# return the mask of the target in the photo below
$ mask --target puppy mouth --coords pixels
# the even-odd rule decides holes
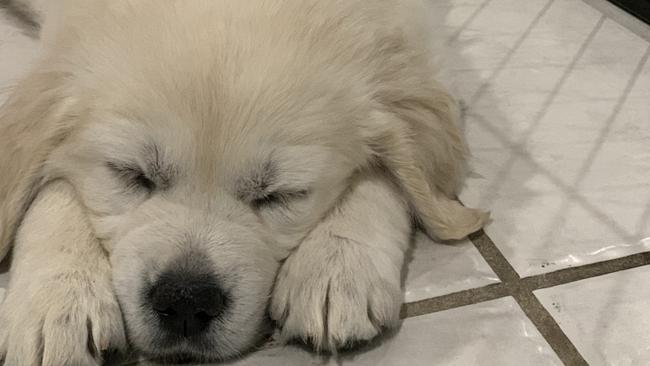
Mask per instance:
[[[168,355],[164,355],[146,354],[146,353],[142,355],[148,360],[162,365],[169,364],[192,364],[212,362],[217,362],[222,361],[222,359],[214,358],[208,358],[205,356],[188,353],[180,353]]]
[[[165,337],[159,338],[152,343],[148,349],[140,349],[136,352],[146,360],[162,364],[196,364],[222,362],[238,358],[252,350],[265,348],[272,341],[273,337],[274,324],[267,315],[261,320],[257,333],[257,339],[250,344],[243,348],[236,350],[214,342],[208,334],[188,337]]]
[[[133,357],[157,363],[186,363],[219,362],[236,358],[255,348],[273,329],[266,313],[274,276],[270,270],[276,267],[268,266],[257,266],[260,258],[236,257],[230,260],[235,248],[224,246],[223,252],[217,244],[204,244],[201,240],[208,240],[197,235],[193,241],[182,247],[174,246],[174,252],[164,254],[162,258],[150,261],[134,256],[130,262],[122,251],[113,267],[116,279],[114,285],[118,300],[123,310],[125,326]]]

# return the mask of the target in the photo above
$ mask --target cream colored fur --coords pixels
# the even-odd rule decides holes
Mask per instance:
[[[110,349],[125,349],[126,342],[120,309],[112,288],[110,263],[93,233],[82,207],[78,204],[71,186],[58,180],[42,190],[22,224],[16,239],[19,244],[14,251],[10,294],[2,305],[0,316],[0,354],[6,356],[5,365],[99,365],[101,352]]]
[[[420,0],[281,0],[237,1],[81,0],[21,1],[35,6],[42,22],[43,56],[32,72],[20,82],[0,113],[0,259],[16,245],[10,288],[0,310],[3,324],[0,343],[8,361],[25,359],[34,364],[60,365],[59,359],[99,360],[80,344],[86,319],[90,320],[98,350],[110,345],[122,348],[121,318],[114,310],[115,300],[105,287],[111,276],[130,342],[143,353],[161,357],[182,353],[206,359],[233,357],[257,342],[268,297],[272,315],[287,338],[302,338],[320,349],[333,349],[373,337],[382,329],[398,323],[400,272],[413,218],[434,238],[458,240],[479,229],[487,220],[486,213],[461,206],[454,198],[462,182],[467,149],[455,124],[458,118],[455,102],[435,80],[428,47],[426,12]],[[212,350],[199,351],[187,341],[161,351],[154,341],[156,330],[137,295],[166,266],[187,251],[203,253],[234,297],[235,312],[209,333]],[[251,185],[250,176],[272,165],[275,182],[264,189],[306,193],[280,207],[253,209],[240,190]],[[106,164],[118,161],[142,165],[155,158],[156,169],[168,179],[157,178],[157,192],[128,191]],[[77,315],[64,324],[55,320],[72,311]],[[74,305],[65,294],[77,296]]]

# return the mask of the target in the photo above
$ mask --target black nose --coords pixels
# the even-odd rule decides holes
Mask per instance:
[[[160,321],[162,328],[176,335],[188,337],[199,334],[207,329],[212,321],[218,318],[223,312],[227,304],[227,297],[217,283],[213,275],[195,275],[176,271],[162,274],[150,290],[150,302],[153,309]]]

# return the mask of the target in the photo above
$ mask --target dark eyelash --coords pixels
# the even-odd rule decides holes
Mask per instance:
[[[297,199],[303,198],[307,196],[309,192],[306,190],[300,190],[298,191],[289,191],[283,192],[279,191],[271,192],[261,197],[256,198],[251,202],[253,206],[257,209],[268,207],[282,206],[286,206],[290,201]]]
[[[134,166],[117,163],[110,162],[106,164],[118,177],[120,179],[128,184],[129,188],[141,188],[145,189],[150,192],[154,190],[156,186],[155,182],[148,177],[140,168]]]

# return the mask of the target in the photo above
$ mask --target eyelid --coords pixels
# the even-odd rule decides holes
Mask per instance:
[[[116,162],[107,162],[106,164],[109,169],[115,173],[118,177],[126,182],[131,186],[139,186],[151,191],[156,188],[156,183],[149,177],[145,171],[135,164]]]
[[[136,164],[132,164],[119,162],[114,162],[110,161],[112,162],[107,162],[106,165],[109,169],[118,174],[126,174],[135,172],[139,173],[143,173],[143,170],[139,168]]]
[[[117,174],[119,178],[128,179],[140,175],[146,175],[143,169],[141,169],[138,165],[125,163],[115,162],[109,162],[105,164],[113,173]]]
[[[281,195],[290,198],[301,198],[306,196],[309,194],[309,190],[305,189],[297,189],[295,190],[279,190],[269,193],[273,193]]]
[[[253,206],[257,208],[267,207],[273,205],[281,205],[285,206],[292,200],[305,198],[310,193],[308,189],[299,189],[297,190],[279,190],[266,192],[265,194],[252,200]]]

